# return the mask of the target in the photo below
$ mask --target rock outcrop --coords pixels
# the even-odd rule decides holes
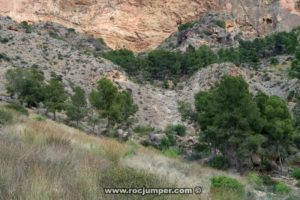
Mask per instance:
[[[295,0],[210,0],[206,1],[196,0],[0,0],[0,14],[9,16],[18,21],[50,21],[59,23],[93,35],[104,39],[108,46],[114,49],[121,48],[127,48],[138,52],[152,49],[156,47],[177,30],[177,26],[183,23],[197,19],[205,13],[213,11],[229,14],[232,18],[226,22],[228,31],[244,31],[243,26],[248,27],[246,34],[263,34],[275,30],[284,30],[299,25],[300,4]]]

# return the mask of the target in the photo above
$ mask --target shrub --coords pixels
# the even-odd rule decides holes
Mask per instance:
[[[32,25],[28,24],[28,22],[24,21],[22,22],[21,22],[20,26],[27,31],[25,32],[27,33],[31,33],[33,29]]]
[[[178,111],[180,112],[182,120],[185,121],[192,118],[193,117],[193,113],[192,106],[190,103],[181,101],[179,102],[178,103]]]
[[[208,162],[208,165],[213,168],[225,170],[229,168],[230,167],[230,163],[229,159],[225,158],[227,157],[221,156],[217,156],[215,157]]]
[[[292,101],[294,99],[295,95],[295,91],[293,90],[289,92],[287,99],[288,101]]]
[[[177,124],[179,125],[169,125],[166,129],[165,131],[167,135],[172,135],[185,136],[186,134],[186,127],[183,125]]]
[[[100,44],[105,45],[106,45],[106,44],[103,38],[97,38],[97,40]]]
[[[284,183],[280,182],[274,185],[274,192],[280,194],[286,194],[290,193],[291,189],[291,188]]]
[[[37,115],[34,119],[37,121],[46,121],[47,119],[47,117],[41,115]]]
[[[13,103],[6,106],[6,107],[10,109],[14,110],[24,115],[27,115],[28,117],[29,113],[28,110],[21,105],[22,104]]]
[[[245,186],[237,180],[236,179],[225,176],[216,176],[211,179],[211,192],[213,195],[217,195],[217,193],[223,193],[223,192],[235,194],[235,196],[240,197],[238,198],[243,199],[245,195]]]
[[[277,184],[277,181],[276,181],[269,176],[265,175],[261,175],[263,176],[259,176],[262,178],[263,182],[264,185],[269,186],[273,186]]]
[[[2,38],[0,35],[0,41],[3,45],[4,44],[8,43],[10,39],[8,38]]]
[[[133,129],[134,132],[139,134],[141,135],[145,135],[150,133],[154,131],[156,129],[150,126],[139,125],[137,126]]]
[[[250,184],[253,185],[255,189],[262,189],[262,187],[264,184],[264,182],[262,178],[259,174],[255,173],[250,173],[247,175],[247,179]]]
[[[226,26],[226,25],[225,21],[221,20],[215,20],[215,24],[220,27],[223,28],[227,27]]]
[[[75,33],[77,31],[73,28],[68,28],[67,31],[69,33]]]
[[[0,62],[2,60],[6,61],[10,61],[10,58],[4,53],[0,53]]]
[[[182,31],[192,28],[194,26],[195,22],[187,22],[189,23],[182,24],[178,26],[178,30],[181,31]]]
[[[0,110],[0,124],[3,125],[8,124],[12,122],[13,118],[12,114],[9,112],[4,110]]]
[[[55,39],[61,39],[61,38],[58,33],[57,33],[53,31],[49,31],[49,36]]]
[[[270,61],[269,61],[271,65],[278,65],[279,63],[278,59],[276,58],[271,58]]]
[[[210,146],[206,145],[208,144],[202,144],[200,143],[193,146],[193,154],[192,154],[190,159],[193,160],[195,160],[210,156],[211,154],[211,150]]]
[[[296,179],[300,180],[300,168],[295,169],[292,173],[292,177],[296,178]]]
[[[183,155],[184,151],[183,149],[179,148],[173,148],[163,151],[163,155],[168,156],[166,157],[177,158]]]
[[[161,141],[160,146],[159,144],[159,149],[164,150],[168,149],[169,147],[170,149],[171,144],[168,138],[163,138]]]

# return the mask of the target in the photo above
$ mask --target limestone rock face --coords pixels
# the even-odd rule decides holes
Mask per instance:
[[[0,14],[9,16],[18,21],[22,21],[26,20],[31,21],[47,20],[55,22],[84,31],[97,37],[102,37],[111,48],[122,48],[126,47],[135,51],[139,51],[151,49],[157,46],[172,33],[177,30],[178,24],[198,18],[203,13],[214,9],[217,5],[217,0],[204,1],[196,0],[0,0]]]
[[[206,1],[202,0],[0,0],[0,14],[9,16],[18,21],[50,21],[60,23],[68,27],[72,27],[104,39],[108,46],[114,49],[121,48],[127,48],[137,52],[149,50],[156,47],[169,36],[176,31],[179,24],[194,20],[206,13],[214,11],[215,12],[226,13],[231,15],[232,19],[227,22],[229,31],[233,31],[241,25],[251,25],[249,32],[255,32],[258,30],[263,33],[271,31],[275,29],[288,29],[299,24],[300,4],[295,0],[210,0]]]

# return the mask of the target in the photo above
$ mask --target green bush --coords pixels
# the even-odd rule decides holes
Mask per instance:
[[[241,199],[243,199],[245,196],[245,186],[237,180],[236,179],[225,176],[216,176],[211,179],[211,193],[214,195],[218,194],[216,193],[221,193],[225,192],[228,193],[232,193],[239,197]]]
[[[226,25],[225,21],[221,20],[215,20],[215,24],[220,27],[225,29]]]
[[[2,38],[0,35],[0,42],[3,44],[5,44],[9,42],[11,38]]]
[[[28,24],[28,22],[24,21],[20,23],[20,26],[27,31],[25,32],[27,33],[31,33],[33,29],[32,25]]]
[[[61,38],[58,33],[57,33],[53,31],[49,31],[49,36],[55,39],[61,39]]]
[[[37,121],[46,121],[47,119],[47,117],[42,115],[37,115],[34,119]]]
[[[292,101],[294,99],[295,95],[295,91],[293,90],[289,92],[287,99],[288,101]]]
[[[168,149],[164,151],[163,150],[163,155],[168,156],[166,157],[176,158],[180,157],[184,154],[184,150],[180,148],[172,148]]]
[[[168,149],[169,147],[170,149],[171,143],[168,138],[163,138],[161,141],[160,146],[159,144],[159,149],[164,150]]]
[[[278,182],[278,183],[274,185],[274,192],[278,194],[287,194],[291,192],[291,188],[284,183],[280,182]]]
[[[276,58],[271,58],[269,61],[271,65],[278,65],[279,63],[278,59]]]
[[[262,177],[258,174],[254,172],[247,174],[247,179],[249,183],[253,186],[254,186],[255,189],[261,190],[263,189],[262,187],[264,186],[264,182]]]
[[[10,61],[10,58],[4,53],[0,53],[0,62],[2,60],[6,61]]]
[[[221,156],[217,156],[215,157],[208,162],[208,164],[210,167],[222,170],[225,170],[229,168],[230,167],[230,163],[229,159],[225,158],[227,157]]]
[[[296,178],[296,179],[300,180],[300,168],[295,169],[292,173],[292,177]]]
[[[193,153],[190,158],[192,160],[197,160],[203,158],[208,157],[210,156],[212,152],[211,153],[211,148],[210,146],[206,144],[199,143],[193,146]]]
[[[277,184],[278,182],[270,177],[271,176],[265,175],[261,175],[263,176],[260,176],[262,180],[264,185],[269,186],[273,186]]]
[[[192,106],[189,102],[185,102],[181,101],[179,102],[178,103],[178,111],[180,112],[182,120],[185,121],[186,121],[192,118],[193,116],[193,111]]]
[[[68,28],[67,31],[69,33],[75,33],[77,31],[73,28]]]
[[[139,125],[137,126],[133,129],[134,132],[139,134],[141,135],[145,135],[150,133],[154,131],[156,129],[150,126]]]
[[[180,124],[176,125],[169,125],[166,129],[165,131],[167,135],[172,135],[185,136],[186,134],[186,127],[183,125]]]
[[[195,22],[187,22],[189,23],[182,24],[178,26],[178,30],[181,31],[182,31],[192,28],[194,26]]]
[[[14,110],[24,115],[27,115],[28,117],[29,113],[28,110],[21,105],[22,104],[13,103],[6,106],[6,107],[10,109]]]
[[[13,118],[12,114],[9,112],[4,110],[0,110],[0,124],[3,125],[8,124],[12,122]]]

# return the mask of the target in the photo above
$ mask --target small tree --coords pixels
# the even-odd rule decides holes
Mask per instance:
[[[42,72],[36,69],[32,68],[17,68],[15,69],[9,69],[6,73],[6,81],[7,79],[6,87],[7,91],[10,95],[12,97],[16,96],[16,97],[20,102],[21,104],[26,103],[28,107],[37,106],[38,106],[39,103],[43,101],[45,93],[45,91],[44,76]]]
[[[82,88],[78,86],[74,89],[74,93],[71,97],[71,104],[68,106],[67,111],[67,115],[69,119],[76,122],[77,128],[81,119],[82,120],[86,115],[87,113],[87,104],[85,92]]]
[[[56,120],[56,112],[64,110],[66,107],[66,103],[65,103],[68,98],[68,95],[64,88],[64,86],[62,82],[54,78],[52,78],[49,83],[46,87],[46,96],[44,104],[47,109],[47,111],[49,111],[53,113],[53,119]]]
[[[293,146],[293,141],[296,134],[295,125],[290,112],[287,106],[287,103],[282,99],[276,96],[268,96],[264,94],[260,94],[256,96],[256,101],[261,113],[262,117],[264,121],[264,125],[262,133],[268,139],[264,145],[267,151],[267,156],[272,157],[277,157],[277,159],[282,170],[282,165],[284,157],[288,155],[287,151],[292,144]]]
[[[90,102],[92,106],[96,108],[100,112],[101,116],[107,119],[107,128],[109,129],[113,125],[118,123],[122,123],[127,122],[130,116],[134,115],[137,110],[137,106],[135,105],[131,96],[128,92],[123,91],[119,92],[117,87],[113,83],[113,82],[105,78],[99,79],[97,90],[93,90],[90,96]]]

